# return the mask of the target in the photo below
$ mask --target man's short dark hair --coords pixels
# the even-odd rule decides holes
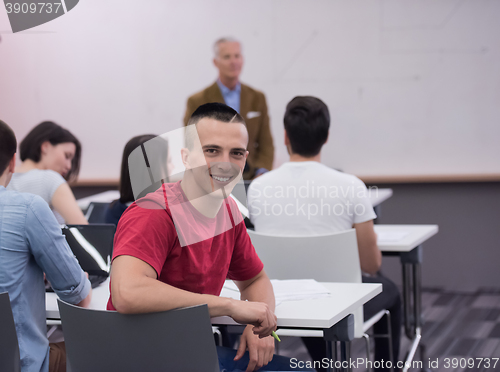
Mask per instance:
[[[246,126],[246,124],[242,116],[236,111],[230,107],[224,104],[220,103],[208,103],[198,107],[191,116],[189,120],[187,125],[197,124],[201,119],[205,118],[212,119],[226,123],[240,123]],[[186,147],[190,149],[193,147],[193,139],[190,133],[193,133],[189,130],[186,130]]]
[[[284,126],[290,142],[292,152],[305,157],[312,157],[318,155],[327,139],[330,125],[330,117],[328,108],[325,103],[316,97],[308,96],[299,96],[292,99],[287,105],[284,120]]]
[[[12,158],[16,152],[17,147],[17,143],[15,135],[11,128],[4,122],[0,120],[0,176],[3,174]]]

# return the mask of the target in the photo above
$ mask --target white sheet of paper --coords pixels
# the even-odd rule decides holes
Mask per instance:
[[[326,287],[312,279],[302,279],[300,280],[271,280],[271,281],[275,295],[276,305],[277,306],[284,301],[294,301],[321,298],[330,296],[330,293]],[[235,296],[231,298],[239,298],[238,288],[233,281],[227,280],[224,285],[225,288],[235,292]]]

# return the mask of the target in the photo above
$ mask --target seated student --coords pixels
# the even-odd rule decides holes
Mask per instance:
[[[263,175],[251,183],[248,192],[248,202],[250,218],[255,227],[255,231],[275,235],[320,235],[355,228],[357,237],[361,270],[370,276],[363,276],[363,282],[383,283],[383,292],[363,306],[366,320],[384,308],[391,312],[394,359],[397,362],[401,327],[401,305],[399,293],[394,283],[378,273],[381,263],[381,253],[378,248],[373,222],[376,217],[368,197],[364,183],[354,176],[337,171],[321,164],[321,148],[327,141],[329,135],[330,117],[327,106],[316,97],[295,97],[287,106],[284,119],[285,135],[285,144],[291,159],[278,168]],[[326,356],[324,341],[320,338],[308,338],[304,340],[309,351],[314,360],[320,360]],[[389,360],[388,345],[386,339],[376,339],[375,354],[376,360]],[[386,333],[385,316],[374,328],[375,333]]]
[[[107,309],[127,313],[144,313],[161,311],[207,303],[211,317],[229,316],[239,323],[247,325],[241,337],[238,350],[218,349],[221,370],[253,370],[263,366],[267,370],[290,370],[290,359],[277,356],[273,358],[274,340],[269,334],[276,329],[275,302],[272,286],[252,245],[241,216],[234,201],[226,197],[241,177],[247,156],[248,133],[243,118],[235,111],[222,103],[210,103],[201,106],[193,113],[186,128],[186,146],[181,153],[186,170],[181,181],[162,185],[160,189],[133,203],[123,214],[116,231],[111,272],[111,294]],[[242,301],[219,297],[226,277],[234,280],[240,290]]]
[[[161,158],[165,158],[165,170],[164,168],[165,177],[167,181],[173,167],[171,161],[168,150],[168,142],[160,137],[151,134],[147,135],[142,135],[134,137],[128,141],[124,148],[122,158],[119,188],[120,194],[120,198],[111,203],[105,214],[105,222],[117,225],[120,218],[123,213],[135,200],[134,194],[131,181],[131,176],[129,170],[129,156],[137,147],[142,145],[149,141],[149,145],[156,146],[161,141],[161,147],[156,151],[157,155],[162,155]],[[151,150],[148,145],[148,151]]]
[[[46,203],[38,196],[6,190],[15,168],[16,137],[9,126],[0,120],[0,281],[0,291],[9,293],[19,344],[22,372],[66,371],[66,360],[64,343],[49,344],[46,335],[44,272],[50,281],[54,290],[63,301],[87,307],[90,302],[91,296],[91,285],[70,249],[53,214]]]
[[[16,170],[8,189],[25,193],[31,193],[42,197],[49,205],[60,224],[87,224],[87,221],[77,204],[74,196],[66,181],[76,179],[80,167],[81,145],[77,138],[67,130],[52,122],[45,121],[33,128],[23,140],[20,145],[20,156],[22,163]]]

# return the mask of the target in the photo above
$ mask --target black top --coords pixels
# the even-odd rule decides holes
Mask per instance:
[[[119,220],[124,212],[128,207],[127,205],[123,203],[118,200],[116,200],[111,203],[106,211],[105,216],[105,223],[111,223],[117,225]]]

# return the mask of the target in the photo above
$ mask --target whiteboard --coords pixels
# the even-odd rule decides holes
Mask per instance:
[[[361,176],[479,175],[500,175],[500,0],[425,0],[411,1],[389,0],[343,1],[327,0],[258,0],[254,1],[204,0],[174,1],[82,0],[72,11],[47,24],[16,34],[11,33],[5,8],[0,7],[0,118],[13,127],[19,140],[35,125],[43,120],[52,120],[71,130],[83,143],[83,154],[80,180],[101,180],[118,179],[122,148],[132,136],[148,133],[160,134],[181,128],[187,97],[214,82],[218,74],[212,63],[212,44],[219,37],[229,35],[242,40],[245,62],[241,80],[266,93],[275,145],[275,167],[288,160],[283,141],[283,116],[286,104],[296,95],[315,95],[329,105],[332,121],[329,140],[322,153],[322,163]]]

